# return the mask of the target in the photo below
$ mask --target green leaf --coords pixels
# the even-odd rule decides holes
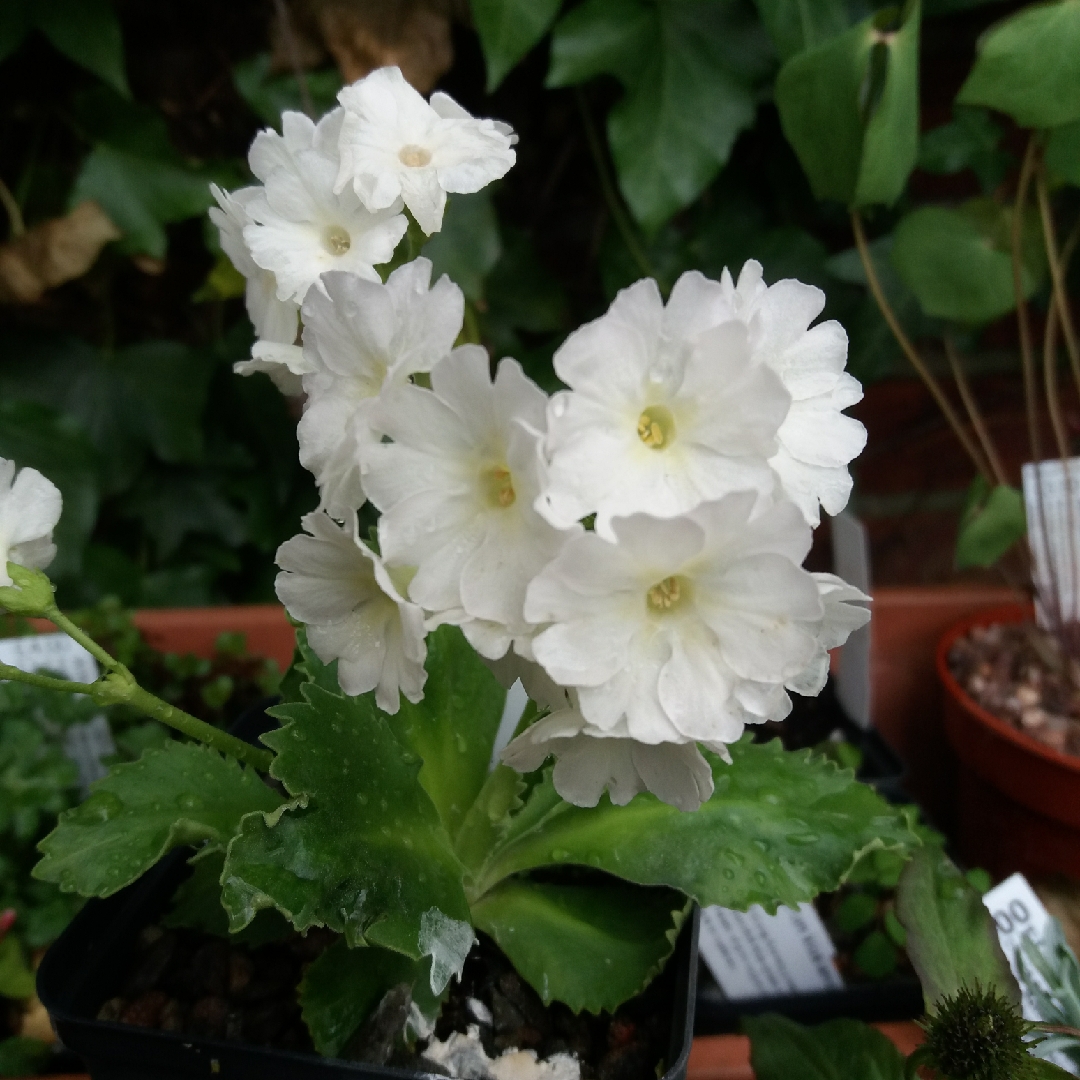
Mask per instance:
[[[751,1040],[751,1065],[758,1080],[848,1080],[857,1076],[862,1080],[904,1080],[905,1059],[886,1036],[866,1023],[845,1019],[834,1020],[812,1027],[807,1027],[774,1013],[761,1016],[744,1018],[743,1024]]]
[[[472,873],[480,869],[491,852],[508,831],[512,815],[523,807],[521,796],[526,786],[520,775],[508,766],[499,763],[490,773],[462,823],[455,838],[455,851],[470,873],[468,881],[472,882]]]
[[[969,168],[975,172],[985,193],[992,193],[1005,177],[1013,161],[1012,156],[999,149],[1003,133],[999,125],[993,122],[988,111],[980,108],[961,107],[954,110],[954,119],[926,133],[921,139],[918,157],[918,167],[936,174],[954,174]]]
[[[984,478],[977,476],[969,492],[968,503],[962,518],[956,544],[955,562],[958,569],[977,566],[986,568],[993,565],[1016,543],[1026,536],[1026,518],[1022,494],[1018,489],[1005,485],[997,485],[991,489]]]
[[[848,26],[847,9],[840,0],[755,0],[755,5],[783,62],[799,52],[823,43],[845,31]]]
[[[31,997],[35,991],[35,975],[27,964],[19,938],[14,934],[9,934],[0,941],[0,994],[6,998],[19,1000]]]
[[[897,895],[896,913],[907,934],[907,952],[922,985],[927,1011],[934,1015],[940,998],[953,996],[964,986],[972,988],[977,984],[984,992],[994,989],[1019,1008],[1020,992],[999,943],[996,928],[980,897],[939,847],[924,847],[915,854],[902,875]]]
[[[124,43],[120,33],[120,22],[108,0],[40,0],[34,7],[34,20],[40,30],[60,52],[95,75],[125,97],[131,95],[124,72]]]
[[[886,978],[896,970],[899,956],[896,946],[882,930],[874,929],[863,940],[852,955],[852,959],[857,968],[870,978],[878,980]]]
[[[551,26],[557,16],[562,0],[470,0],[473,21],[479,35],[487,68],[486,90],[489,94],[496,89],[510,71],[539,41]]]
[[[78,798],[78,768],[66,756],[58,740],[47,736],[41,724],[41,715],[58,722],[48,690],[36,693],[37,715],[6,715],[0,722],[0,831],[11,834],[16,842],[27,843],[39,836],[42,824],[51,824],[57,814],[71,806]]]
[[[270,770],[295,800],[274,814],[250,814],[229,846],[223,881],[223,899],[234,931],[248,924],[258,910],[274,905],[301,932],[311,926],[326,926],[345,935],[349,945],[379,944],[416,959],[435,952],[432,979],[448,977],[462,962],[472,940],[468,908],[461,884],[462,871],[436,809],[417,779],[422,763],[397,740],[385,716],[376,709],[370,695],[347,699],[309,683],[301,687],[305,702],[274,707],[271,713],[286,724],[262,738],[278,754]]]
[[[499,260],[502,250],[498,223],[488,190],[474,194],[454,195],[449,199],[442,229],[424,245],[421,253],[433,262],[432,281],[446,274],[461,288],[467,298],[475,303],[484,298],[484,280]]]
[[[1008,114],[1022,127],[1050,128],[1080,120],[1080,78],[1076,60],[1080,53],[1080,0],[1057,0],[1057,2],[1030,5],[990,29],[981,40],[977,59],[957,98],[959,103],[986,106]]]
[[[854,892],[846,896],[836,910],[833,919],[837,928],[844,933],[852,933],[870,924],[876,915],[877,903],[875,896],[864,892]]]
[[[449,836],[453,838],[486,779],[494,742],[502,715],[506,692],[457,627],[443,626],[427,637],[427,676],[423,698],[417,705],[403,699],[392,727],[399,740],[422,760],[419,782],[432,801]]]
[[[1033,1080],[1064,1080],[1075,1075],[1055,1063],[1043,1059],[1033,1058],[1028,1068],[1028,1076]]]
[[[776,100],[784,133],[797,154],[817,198],[838,200],[855,207],[897,201],[916,162],[918,146],[918,42],[921,10],[917,0],[906,5],[900,27],[894,30],[895,8],[879,12],[842,34],[793,56],[782,68],[776,82]]]
[[[0,1041],[0,1077],[26,1077],[38,1075],[48,1059],[51,1052],[50,1045],[41,1040],[27,1037],[12,1037]]]
[[[650,9],[638,0],[588,0],[562,17],[552,33],[551,62],[546,82],[549,88],[578,84],[601,74],[612,74],[626,85],[631,85],[646,54],[655,42],[653,36],[655,24]]]
[[[1052,176],[1075,186],[1080,186],[1080,121],[1055,128],[1050,132],[1047,142],[1044,161]]]
[[[237,831],[242,817],[255,811],[272,811],[282,801],[253,771],[201,745],[172,742],[162,750],[147,752],[139,761],[113,766],[106,777],[92,785],[90,797],[76,808],[61,814],[57,827],[38,845],[43,857],[33,871],[35,878],[58,883],[62,891],[88,896],[107,897],[135,879],[175,847],[201,843],[223,848]]]
[[[6,0],[0,7],[0,61],[2,61],[20,46],[33,25],[29,0]]]
[[[892,250],[892,263],[927,315],[973,325],[992,321],[1016,307],[1010,248],[1011,208],[998,206],[990,200],[978,199],[956,209],[935,206],[919,208],[905,216],[896,228]],[[1045,274],[1037,220],[1032,216],[1025,224],[1021,275],[1025,298],[1033,296]]]
[[[418,962],[393,951],[375,946],[349,948],[344,940],[338,940],[308,967],[299,987],[298,995],[303,1017],[318,1053],[331,1057],[338,1056],[351,1036],[378,1004],[387,991],[403,983],[410,984],[415,1002],[424,1014],[433,1017],[437,1012],[437,1000],[429,993],[428,961]]]
[[[601,886],[561,885],[523,879],[505,881],[472,906],[476,926],[491,936],[510,959],[518,973],[535,988],[546,1005],[558,999],[575,1011],[610,1012],[645,988],[663,967],[674,948],[677,935],[689,908],[682,894],[666,889],[648,889],[618,884]]]
[[[713,904],[743,910],[758,902],[772,913],[780,904],[795,905],[838,887],[861,855],[877,847],[907,850],[916,843],[905,811],[890,806],[869,788],[818,755],[783,751],[778,741],[756,745],[745,740],[731,747],[733,765],[710,756],[716,791],[695,813],[683,813],[648,794],[640,794],[624,807],[613,807],[606,794],[595,808],[579,808],[559,799],[548,774],[534,789],[476,878],[478,896],[512,873],[547,865],[574,863],[600,869],[640,884],[668,885],[706,905]]]
[[[270,74],[270,53],[262,53],[233,66],[233,80],[240,95],[260,119],[280,130],[282,112],[287,111],[303,112],[303,102],[296,76],[291,74]],[[315,114],[319,117],[330,111],[336,104],[336,97],[344,82],[336,66],[325,69],[305,72],[305,78]]]

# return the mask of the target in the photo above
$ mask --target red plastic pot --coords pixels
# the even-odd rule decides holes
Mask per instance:
[[[961,857],[970,865],[981,865],[999,877],[1018,871],[1035,878],[1060,873],[1080,879],[1080,757],[1063,754],[1030,737],[976,703],[962,688],[949,669],[948,656],[953,644],[974,627],[1003,623],[1017,623],[1033,618],[1030,605],[1014,604],[981,612],[954,625],[939,642],[936,659],[938,675],[944,690],[944,718],[946,733],[960,760],[958,841]]]

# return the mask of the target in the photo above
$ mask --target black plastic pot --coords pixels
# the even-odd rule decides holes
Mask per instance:
[[[192,1080],[217,1077],[221,1080],[328,1080],[347,1077],[404,1078],[431,1075],[396,1068],[367,1065],[210,1038],[161,1031],[95,1019],[102,1003],[117,994],[134,957],[139,931],[161,918],[178,886],[191,871],[186,862],[189,850],[173,852],[136,882],[106,900],[90,900],[48,952],[38,971],[37,988],[62,1042],[84,1060],[93,1080]],[[671,1002],[671,1033],[667,1061],[671,1063],[661,1080],[685,1080],[692,1038],[697,977],[699,912],[685,924],[670,962],[674,989]],[[274,723],[253,709],[233,729],[250,740]]]

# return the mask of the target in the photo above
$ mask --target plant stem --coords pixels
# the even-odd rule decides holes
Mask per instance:
[[[609,174],[603,152],[583,91],[579,87],[574,89],[587,141],[596,168],[603,196],[613,220],[630,254],[646,277],[658,277],[647,254],[642,246]]]
[[[51,610],[44,613],[44,617],[53,623],[84,648],[108,671],[116,671],[133,678],[127,668],[114,658],[76,624],[66,616],[54,605]]]
[[[1065,286],[1062,260],[1058,252],[1051,206],[1044,172],[1040,170],[1036,179],[1036,191],[1043,230],[1044,240],[1056,305],[1066,347],[1074,373],[1080,370],[1080,348]]]
[[[17,238],[25,233],[25,222],[19,204],[4,181],[0,178],[0,203],[3,207],[9,220],[11,239]]]
[[[953,373],[957,388],[970,420],[996,481],[1000,485],[1007,485],[1008,481],[1001,461],[994,446],[976,400],[964,373],[954,343],[947,333],[944,337],[945,350]]]
[[[882,290],[868,247],[861,217],[855,209],[851,214],[852,226],[857,247],[871,293],[883,317],[904,353],[932,395],[954,433],[981,475],[989,482],[993,478],[979,451],[940,385],[900,325]]]
[[[87,684],[63,679],[35,672],[31,673],[11,665],[0,663],[0,679],[21,682],[40,688],[71,693],[92,694],[93,684]]]
[[[1035,164],[1035,158],[1038,145],[1036,135],[1032,133],[1023,159],[1011,224],[1011,260],[1021,353],[1027,423],[1032,460],[1037,462],[1041,456],[1041,449],[1038,424],[1034,360],[1030,326],[1023,286],[1022,269],[1022,251],[1023,221],[1028,192]]]

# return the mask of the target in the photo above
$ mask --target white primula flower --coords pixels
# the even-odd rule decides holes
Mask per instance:
[[[394,715],[400,707],[399,691],[412,703],[422,699],[426,673],[424,666],[426,650],[422,610],[406,599],[379,556],[354,535],[350,527],[341,527],[322,512],[307,514],[301,521],[305,532],[280,545],[275,559],[282,570],[275,582],[276,593],[292,617],[306,624],[308,644],[325,664],[338,660],[338,679],[343,692],[353,696],[375,690],[376,702],[381,710]]]
[[[833,516],[845,509],[853,484],[847,466],[865,447],[866,431],[861,423],[841,412],[863,398],[861,384],[845,371],[848,337],[839,323],[832,320],[810,327],[825,306],[823,291],[789,278],[767,287],[762,279],[762,266],[752,259],[744,264],[736,285],[725,268],[720,282],[729,316],[747,325],[754,361],[763,362],[778,374],[792,399],[792,406],[778,432],[779,448],[769,463],[779,477],[785,494],[799,506],[808,523],[816,527],[820,520],[820,506]]]
[[[404,78],[397,67],[383,67],[341,91],[338,98],[345,110],[340,139],[340,166],[334,191],[352,190],[373,211],[382,210],[401,198],[426,234],[440,231],[447,193],[474,193],[505,174],[514,165],[513,134],[507,125],[488,119],[475,119],[444,93],[433,93],[429,104]]]
[[[694,272],[680,276],[665,309],[656,283],[648,278],[620,292],[605,315],[573,332],[553,357],[556,373],[572,389],[555,395],[548,408],[548,481],[536,508],[553,524],[563,528],[595,512],[597,534],[613,540],[611,518],[641,512],[671,518],[738,489],[770,493],[775,481],[766,460],[777,452],[776,433],[789,408],[790,398],[772,369],[752,361],[745,327],[735,320],[717,326],[718,286]]]
[[[818,650],[813,660],[797,678],[788,681],[787,688],[808,696],[815,696],[824,688],[829,672],[829,651],[843,644],[851,634],[869,622],[870,610],[863,605],[871,601],[870,597],[835,575],[827,573],[814,573],[823,605],[823,619],[818,635]]]
[[[49,565],[56,553],[52,532],[60,518],[62,507],[61,493],[52,482],[35,469],[26,467],[17,472],[15,462],[0,458],[0,586],[11,586],[13,582],[7,570],[8,561],[33,569],[42,569]]]
[[[299,327],[299,305],[291,300],[280,300],[277,296],[277,282],[273,273],[258,266],[251,257],[243,236],[243,229],[251,223],[246,210],[247,203],[261,192],[254,186],[228,193],[211,183],[211,191],[218,205],[209,209],[210,220],[218,227],[221,247],[236,269],[246,280],[245,300],[248,314],[258,338],[252,350],[252,359],[234,364],[233,371],[244,376],[260,371],[267,373],[282,392],[290,396],[301,395],[302,352],[295,344]]]
[[[427,372],[450,351],[463,323],[464,299],[461,290],[444,275],[431,287],[431,262],[423,257],[394,270],[385,284],[369,282],[346,273],[328,273],[323,279],[323,288],[312,290],[304,304],[304,387],[309,399],[298,429],[301,463],[315,475],[324,506],[335,518],[346,519],[365,499],[359,473],[358,448],[371,437],[366,414],[385,386],[406,382],[412,374]]]
[[[333,188],[338,169],[337,143],[343,116],[339,108],[323,117],[317,125],[301,113],[285,112],[282,117],[283,135],[268,129],[257,134],[249,154],[250,169],[264,184],[243,204],[250,222],[243,228],[243,237],[254,263],[275,275],[279,300],[303,301],[309,289],[326,270],[342,270],[376,282],[380,278],[373,266],[389,261],[408,226],[399,202],[391,201],[375,212],[369,211],[350,189],[335,195]]]
[[[639,515],[613,521],[614,545],[588,532],[573,538],[529,586],[525,608],[526,619],[546,626],[531,641],[535,658],[559,685],[576,688],[583,717],[601,732],[618,732],[643,743],[702,741],[718,751],[741,736],[744,724],[783,715],[791,707],[783,686],[801,675],[819,654],[824,611],[817,580],[800,566],[810,546],[810,530],[795,505],[781,501],[751,518],[757,495],[746,492],[726,496],[673,520]]]
[[[712,771],[694,742],[648,744],[611,732],[603,732],[588,724],[577,710],[571,707],[552,714],[529,727],[508,745],[501,756],[504,763],[523,773],[537,769],[550,754],[557,758],[552,777],[557,792],[572,805],[595,806],[606,788],[614,805],[625,805],[639,792],[649,790],[661,800],[685,811],[695,811],[714,791]]]
[[[532,509],[539,487],[541,463],[539,449],[545,414],[545,394],[524,375],[518,362],[504,358],[492,383],[485,349],[464,345],[439,362],[431,372],[431,391],[408,385],[387,388],[372,411],[374,427],[394,441],[370,444],[362,454],[364,487],[372,503],[383,513],[379,523],[380,546],[387,563],[418,567],[409,589],[410,598],[433,614],[428,627],[444,622],[460,624],[472,645],[491,660],[504,654],[512,641],[530,633],[522,612],[528,582],[557,552],[567,535],[551,527]]]

